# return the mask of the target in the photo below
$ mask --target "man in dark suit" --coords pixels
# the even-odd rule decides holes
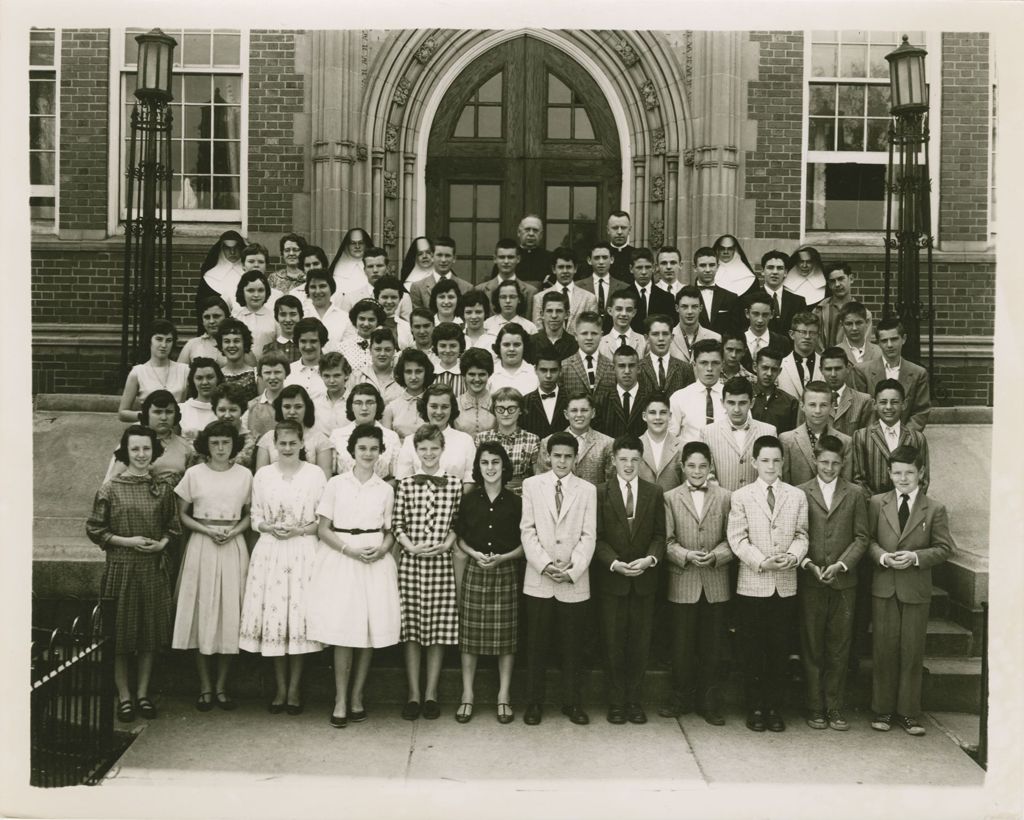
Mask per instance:
[[[516,269],[516,274],[519,279],[534,284],[539,289],[545,287],[545,282],[552,278],[552,254],[543,246],[544,227],[540,217],[534,214],[529,214],[520,221],[517,230],[517,248],[519,260]]]
[[[695,250],[693,261],[696,278],[695,284],[701,296],[701,308],[699,323],[704,327],[714,331],[719,334],[739,331],[741,327],[741,303],[738,297],[730,291],[715,284],[715,278],[718,267],[717,257],[712,248],[705,246]]]
[[[853,631],[853,617],[858,575],[856,568],[867,548],[868,540],[867,503],[859,488],[840,476],[844,460],[842,441],[826,433],[818,439],[815,449],[817,476],[799,486],[808,497],[808,554],[802,561],[798,585],[801,648],[806,686],[807,723],[811,728],[847,731],[850,727],[843,714],[846,676]]]
[[[756,380],[754,387],[754,398],[750,413],[754,419],[774,425],[779,435],[796,428],[799,403],[797,399],[777,386],[776,382],[780,371],[783,354],[779,350],[770,347],[760,349],[757,354],[754,369]]]
[[[902,422],[912,430],[923,432],[927,424],[931,405],[930,398],[929,375],[926,369],[902,357],[902,349],[906,340],[906,332],[898,318],[890,318],[879,321],[877,332],[878,344],[882,352],[882,358],[859,364],[854,371],[855,386],[862,391],[873,392],[876,384],[886,378],[896,379],[903,385],[906,396],[904,404]]]
[[[631,282],[631,268],[632,254],[635,249],[628,241],[631,230],[631,218],[628,212],[621,210],[616,210],[609,215],[606,225],[606,231],[611,248],[613,259],[611,269],[611,275],[626,282]]]
[[[667,317],[655,314],[648,317],[646,324],[646,330],[648,347],[640,364],[639,381],[648,393],[661,392],[667,396],[695,381],[692,365],[669,354],[673,338],[672,329]]]
[[[790,261],[788,256],[780,251],[772,250],[764,254],[761,261],[764,279],[762,288],[769,298],[769,302],[772,308],[773,317],[769,325],[770,331],[788,336],[793,318],[797,313],[807,310],[806,302],[803,298],[784,289],[783,284],[789,269]]]
[[[603,321],[603,333],[610,332],[612,324],[611,318],[606,311],[610,298],[615,292],[627,288],[629,283],[620,279],[612,277],[610,273],[613,259],[612,246],[607,242],[597,242],[591,250],[585,267],[586,273],[576,283],[579,288],[594,294],[597,302],[597,311]]]
[[[628,434],[637,437],[643,434],[646,428],[642,413],[647,401],[649,394],[638,382],[639,372],[639,357],[636,350],[626,345],[614,350],[613,361],[616,381],[612,387],[594,396],[598,414],[594,424],[595,429],[613,438]]]
[[[887,731],[894,722],[912,736],[925,735],[925,728],[917,721],[921,711],[921,687],[926,635],[932,590],[931,568],[947,560],[956,550],[944,506],[922,492],[919,484],[921,465],[920,454],[911,447],[899,447],[890,455],[890,470],[894,491],[872,497],[869,509],[870,559],[875,566],[872,587],[873,654],[872,729]]]
[[[568,404],[566,392],[559,387],[561,372],[561,358],[555,349],[549,346],[538,351],[535,368],[539,383],[538,389],[527,394],[524,398],[524,411],[519,424],[523,429],[536,435],[543,439],[555,432],[565,430],[569,424],[564,411]]]
[[[597,489],[597,541],[591,575],[598,602],[603,631],[608,680],[608,722],[646,724],[647,718],[641,702],[641,687],[648,660],[657,578],[656,569],[665,552],[666,522],[662,492],[657,486],[637,478],[643,452],[643,444],[632,435],[616,438],[612,451],[617,477]]]
[[[646,321],[649,316],[664,315],[674,320],[675,314],[675,305],[673,297],[653,284],[653,278],[655,270],[653,253],[647,248],[636,248],[633,253],[633,259],[630,269],[634,282],[626,290],[636,296],[637,311],[631,324],[632,329],[639,333],[646,333]]]

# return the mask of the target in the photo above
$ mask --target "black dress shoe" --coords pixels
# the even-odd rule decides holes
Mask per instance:
[[[344,716],[339,717],[332,714],[330,718],[330,725],[335,728],[345,728],[348,723],[348,717]]]
[[[724,726],[726,721],[716,706],[714,707],[706,707],[703,711],[703,717],[706,723],[715,726]]]
[[[766,730],[766,726],[763,714],[761,710],[754,710],[749,712],[746,721],[747,728],[755,732],[763,732]]]
[[[280,714],[284,712],[286,707],[286,703],[278,703],[270,702],[267,706],[267,711],[271,714]]]
[[[630,704],[627,704],[626,710],[628,722],[635,724],[644,724],[648,721],[647,716],[642,706],[638,703],[634,703]]]
[[[427,700],[423,702],[422,711],[422,715],[424,719],[432,720],[437,719],[440,715],[440,708],[438,702],[435,700]]]
[[[420,717],[421,711],[421,704],[417,701],[408,701],[403,708],[401,714],[402,719],[410,721],[416,720]]]
[[[589,724],[589,716],[580,705],[566,705],[562,707],[562,713],[569,718],[571,722],[577,725],[585,725]]]
[[[627,721],[626,711],[622,706],[616,705],[612,705],[608,707],[607,714],[607,721],[612,724],[619,725],[625,724]]]
[[[367,720],[368,716],[366,710],[353,711],[349,714],[348,718],[350,722],[354,723],[358,723]]]
[[[785,724],[781,716],[773,709],[769,709],[766,714],[765,717],[766,728],[772,732],[783,732],[785,729]]]
[[[527,704],[523,720],[526,725],[536,725],[541,722],[543,713],[543,708],[541,704],[535,703]]]

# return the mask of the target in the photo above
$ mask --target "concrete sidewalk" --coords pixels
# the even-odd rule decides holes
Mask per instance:
[[[929,735],[915,739],[896,729],[884,735],[870,729],[867,714],[850,712],[850,732],[814,731],[790,713],[785,734],[751,734],[739,712],[728,713],[726,727],[711,727],[694,714],[676,720],[660,718],[650,706],[648,725],[608,725],[602,707],[590,706],[591,725],[574,726],[553,707],[547,707],[540,726],[526,726],[518,709],[515,722],[506,726],[496,723],[493,704],[480,704],[471,724],[455,723],[452,705],[443,705],[442,717],[435,721],[403,722],[397,706],[370,707],[369,721],[337,731],[328,725],[329,703],[313,703],[302,716],[269,715],[260,702],[244,701],[236,712],[196,712],[190,698],[161,698],[159,719],[135,724],[138,737],[100,787],[112,791],[138,786],[248,788],[267,783],[296,786],[311,781],[378,781],[390,785],[472,784],[490,780],[525,788],[556,788],[561,781],[629,781],[630,789],[683,791],[717,785],[753,783],[835,785],[982,786],[985,773],[932,718],[924,719]],[[962,724],[969,726],[976,716],[965,716]],[[954,722],[947,714],[944,725]]]

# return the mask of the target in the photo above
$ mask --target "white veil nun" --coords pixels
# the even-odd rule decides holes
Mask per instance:
[[[744,295],[758,281],[736,236],[726,234],[717,238],[713,246],[719,264],[715,280],[715,284],[739,296]]]
[[[808,308],[812,307],[823,301],[826,297],[826,280],[820,255],[814,247],[808,246],[802,246],[795,251],[791,257],[792,264],[783,283],[785,289],[804,298]]]

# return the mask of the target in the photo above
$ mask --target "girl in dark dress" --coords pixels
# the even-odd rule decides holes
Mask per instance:
[[[468,558],[463,577],[459,603],[459,638],[463,684],[462,702],[455,716],[460,723],[467,723],[473,715],[475,673],[479,655],[497,655],[499,675],[497,720],[504,724],[512,722],[514,716],[510,704],[510,687],[518,635],[518,578],[517,562],[523,555],[520,534],[522,499],[504,486],[513,474],[512,461],[502,446],[493,440],[480,444],[474,462],[474,488],[463,499],[456,524],[457,546]]]
[[[164,452],[155,430],[140,425],[132,425],[125,430],[115,456],[127,469],[105,483],[96,494],[92,512],[85,525],[88,537],[106,552],[106,566],[101,584],[101,596],[115,598],[115,647],[114,678],[118,693],[118,719],[123,722],[134,721],[136,705],[144,718],[156,718],[156,708],[147,695],[155,653],[170,643],[172,622],[171,585],[163,558],[163,551],[171,537],[180,532],[173,485],[156,479],[151,474],[151,463]],[[133,654],[137,657],[136,699],[132,696],[128,676],[128,657]]]

